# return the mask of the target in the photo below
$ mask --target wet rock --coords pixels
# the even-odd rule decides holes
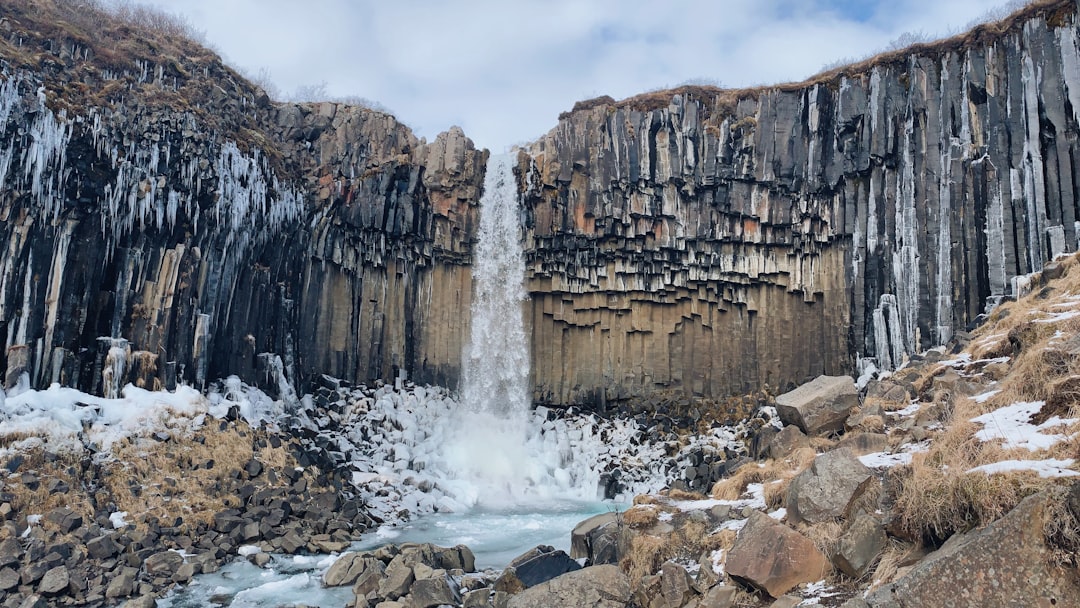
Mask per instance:
[[[571,558],[578,559],[584,556],[588,561],[587,565],[616,564],[622,559],[623,553],[622,549],[626,529],[621,525],[619,515],[615,513],[605,513],[586,520],[575,527],[571,543]],[[585,551],[585,555],[580,555],[580,551]]]
[[[534,551],[527,555],[517,558],[510,563],[515,570],[516,576],[526,588],[532,587],[569,572],[581,569],[580,565],[563,551],[559,550],[552,550],[547,546],[548,551]]]

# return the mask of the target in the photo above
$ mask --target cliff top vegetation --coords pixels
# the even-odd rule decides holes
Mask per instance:
[[[903,64],[912,55],[939,57],[947,53],[990,44],[1007,36],[1019,32],[1028,20],[1042,18],[1052,27],[1059,27],[1077,14],[1076,4],[1071,0],[1032,0],[1013,12],[1003,17],[992,11],[985,22],[974,24],[968,31],[938,40],[918,41],[921,36],[902,36],[897,42],[915,41],[910,45],[893,44],[887,49],[861,60],[829,68],[802,81],[762,86],[730,89],[711,85],[692,83],[668,89],[657,90],[616,101],[609,96],[602,96],[577,102],[570,111],[559,115],[561,121],[575,112],[584,111],[603,106],[641,111],[649,111],[667,107],[675,95],[708,102],[704,108],[714,115],[725,116],[733,114],[739,101],[747,99],[755,99],[762,93],[773,90],[788,91],[803,89],[820,84],[838,86],[842,78],[867,74],[876,67]]]

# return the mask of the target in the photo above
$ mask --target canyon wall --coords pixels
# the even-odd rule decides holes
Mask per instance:
[[[388,114],[341,104],[275,104],[199,46],[147,32],[136,39],[108,39],[121,25],[103,15],[59,14],[61,4],[13,2],[0,10],[0,221],[0,333],[6,340],[0,363],[9,387],[25,375],[36,388],[55,382],[112,395],[128,380],[150,387],[185,381],[198,386],[233,373],[276,390],[283,379],[302,384],[322,373],[352,381],[391,379],[403,371],[420,381],[455,385],[469,318],[471,253],[485,157],[457,128],[427,144]]]
[[[880,367],[893,369],[913,353],[947,342],[995,303],[1015,292],[1014,278],[1040,269],[1054,255],[1077,250],[1080,111],[1080,54],[1075,3],[1071,0],[1033,6],[1003,22],[981,27],[961,37],[876,58],[797,85],[742,91],[689,87],[614,102],[610,97],[584,102],[561,118],[557,127],[519,156],[525,204],[527,275],[536,401],[547,403],[601,403],[666,392],[715,397],[750,390],[764,383],[780,389],[822,373],[851,373],[859,358],[873,358]]]

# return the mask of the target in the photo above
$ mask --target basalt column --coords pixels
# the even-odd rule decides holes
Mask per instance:
[[[1077,250],[1080,113],[1080,50],[1075,1],[1033,5],[1009,19],[942,42],[888,54],[796,85],[740,91],[691,86],[616,102],[608,97],[581,103],[519,158],[527,212],[527,284],[532,300],[535,396],[544,403],[594,403],[663,391],[710,397],[736,393],[767,383],[782,389],[821,373],[852,373],[860,357],[892,369],[912,354],[950,340],[1001,299],[1015,293],[1014,278],[1039,269],[1055,255]]]

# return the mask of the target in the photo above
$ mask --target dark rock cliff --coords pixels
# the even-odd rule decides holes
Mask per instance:
[[[34,387],[56,382],[110,395],[128,379],[153,386],[184,380],[199,385],[231,373],[275,387],[282,371],[294,383],[324,373],[351,380],[391,379],[402,369],[421,382],[456,383],[463,339],[468,335],[469,263],[485,155],[456,128],[427,144],[387,114],[339,104],[275,104],[199,46],[152,30],[133,37],[127,26],[98,11],[82,12],[71,3],[19,0],[0,6],[0,328],[6,347],[0,358],[9,385],[26,373]]]
[[[738,92],[692,87],[615,102],[608,97],[581,104],[521,157],[527,216],[526,252],[536,400],[555,403],[598,403],[668,390],[707,397],[749,390],[763,383],[785,387],[823,373],[853,372],[858,357],[872,357],[883,368],[893,368],[914,352],[950,341],[990,306],[1016,292],[1015,277],[1040,269],[1048,258],[1077,249],[1080,112],[1080,56],[1075,1],[1039,2],[1009,19],[950,40],[881,57],[795,85]]]

